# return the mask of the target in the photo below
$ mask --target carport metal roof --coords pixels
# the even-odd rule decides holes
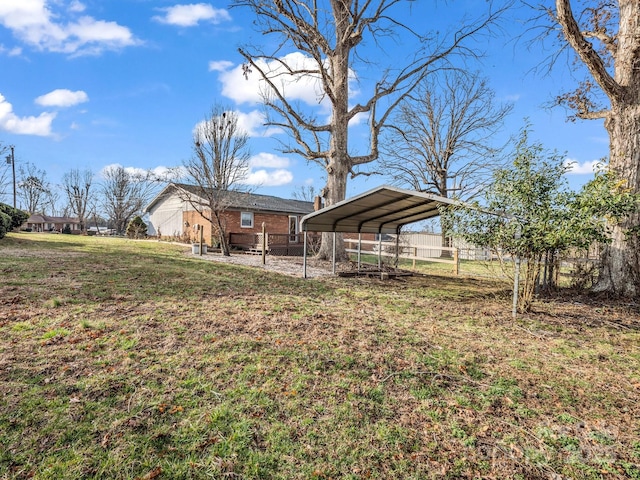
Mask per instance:
[[[302,218],[301,225],[302,230],[306,232],[380,233],[397,234],[403,226],[409,224],[435,217],[439,215],[439,206],[459,204],[456,201],[443,197],[421,192],[407,190],[386,185],[383,185],[307,215]]]

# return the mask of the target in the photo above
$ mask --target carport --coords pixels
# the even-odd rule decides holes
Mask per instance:
[[[333,205],[304,216],[301,221],[301,228],[304,234],[303,271],[303,277],[307,278],[307,232],[330,232],[334,233],[333,250],[333,273],[335,273],[336,257],[336,233],[369,233],[380,234],[380,243],[382,234],[396,234],[396,247],[403,226],[413,223],[433,218],[440,215],[439,207],[450,205],[463,205],[459,202],[443,197],[427,193],[403,189],[386,185],[382,185],[356,196]],[[517,300],[519,268],[519,259],[516,259],[516,273],[514,283],[514,317]],[[494,215],[505,216],[498,213],[486,212]]]
[[[445,205],[457,205],[456,201],[440,196],[383,185],[346,200],[304,216],[301,222],[301,228],[305,236],[303,262],[304,275],[306,279],[306,232],[330,232],[334,233],[333,252],[333,270],[335,274],[336,244],[335,237],[336,233],[368,233],[379,234],[380,242],[382,241],[382,234],[395,234],[397,243],[403,226],[436,217],[440,215],[439,207]]]

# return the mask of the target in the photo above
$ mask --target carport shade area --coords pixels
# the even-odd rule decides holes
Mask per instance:
[[[435,217],[440,214],[439,207],[443,205],[454,205],[459,203],[447,198],[421,192],[407,190],[384,185],[307,215],[302,219],[301,226],[303,232],[333,232],[354,233],[399,234],[402,227],[406,225]]]
[[[406,225],[435,217],[440,215],[439,207],[445,205],[457,205],[456,201],[440,196],[383,185],[346,200],[307,215],[301,219],[301,228],[305,235],[305,249],[303,259],[303,274],[306,278],[306,232],[313,232],[394,234],[399,235],[402,227]],[[335,238],[334,240],[334,274],[335,272]]]
[[[307,215],[301,219],[301,228],[305,235],[303,265],[304,275],[306,279],[306,232],[325,232],[399,234],[403,226],[416,222],[436,217],[440,214],[439,207],[445,205],[464,205],[460,202],[431,194],[383,185],[346,200]],[[514,279],[512,316],[516,317],[517,296],[519,279],[520,259],[517,257]],[[493,215],[513,220],[509,215],[493,212],[484,212]],[[335,254],[334,256],[334,274],[335,272]],[[334,238],[334,255],[336,242]]]

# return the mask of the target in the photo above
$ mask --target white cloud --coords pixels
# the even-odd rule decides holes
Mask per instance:
[[[201,21],[208,21],[214,24],[218,24],[224,21],[232,20],[227,10],[215,8],[209,4],[201,3],[197,4],[175,5],[175,6],[157,9],[165,13],[161,16],[154,16],[153,19],[161,23],[185,27],[190,27],[195,26]]]
[[[274,168],[284,168],[289,167],[290,163],[288,158],[278,156],[271,153],[263,152],[251,157],[249,164],[251,168],[261,167]]]
[[[22,49],[19,47],[8,48],[3,45],[0,45],[0,54],[5,54],[8,56],[18,56],[22,54]]]
[[[71,91],[67,89],[57,89],[53,91],[36,98],[35,103],[42,106],[52,107],[68,107],[89,101],[88,95],[83,91]]]
[[[229,61],[221,60],[223,61],[210,61],[209,64],[209,71],[218,71],[222,72],[227,70],[233,66],[233,63]]]
[[[116,50],[126,47],[140,44],[129,29],[114,22],[98,20],[86,15],[77,16],[85,10],[83,3],[74,0],[68,6],[66,10],[53,10],[63,4],[50,0],[1,0],[0,5],[0,24],[10,30],[17,39],[40,50],[78,55],[89,54],[99,54],[106,50]]]
[[[151,169],[144,169],[137,167],[124,167],[118,163],[115,163],[104,166],[99,173],[101,178],[105,178],[107,173],[116,169],[123,168],[128,174],[145,179],[149,174],[156,178],[168,180],[179,178],[179,173],[177,169],[163,166],[155,167]]]
[[[264,114],[256,110],[247,113],[236,111],[231,112],[236,116],[238,129],[242,132],[246,133],[249,137],[267,137],[281,132],[281,129],[273,127],[267,127],[264,125],[266,121]],[[194,134],[202,130],[206,124],[206,120],[203,120],[195,125],[193,132]]]
[[[237,111],[235,112],[237,116],[239,128],[245,131],[251,137],[268,137],[275,134],[282,133],[280,128],[265,126],[266,118],[262,112],[255,110],[248,113],[245,113]]]
[[[366,124],[369,122],[370,114],[367,112],[362,112],[357,114],[351,119],[349,123],[349,127],[354,127],[359,125]]]
[[[593,174],[597,170],[602,163],[600,160],[596,160],[588,161],[580,163],[580,162],[574,159],[567,158],[564,163],[569,169],[566,174]]]
[[[68,9],[72,12],[82,12],[87,8],[84,4],[77,0],[72,0],[69,5]]]
[[[173,167],[157,166],[150,170],[153,176],[157,179],[167,181],[171,181],[180,178],[184,175],[184,168],[180,167]]]
[[[24,117],[19,117],[14,113],[12,104],[6,101],[5,97],[0,94],[0,129],[12,133],[17,134],[43,136],[52,136],[52,130],[51,132],[52,123],[56,116],[56,113],[51,113],[45,112],[36,117],[32,116]]]
[[[243,183],[247,185],[260,186],[266,187],[281,186],[289,184],[293,181],[293,174],[289,171],[284,169],[280,169],[272,171],[262,170],[251,171]]]
[[[249,171],[247,176],[242,183],[248,185],[270,187],[290,184],[293,180],[293,173],[286,168],[290,165],[289,159],[265,152],[262,152],[251,157],[249,161]]]
[[[325,101],[321,83],[318,75],[309,74],[293,76],[287,73],[281,63],[277,61],[268,62],[258,59],[257,63],[260,69],[268,73],[278,88],[290,102],[301,101],[311,106],[322,105]],[[222,94],[240,104],[245,103],[262,103],[262,93],[268,91],[268,87],[257,72],[251,72],[246,76],[241,64],[234,68],[223,71],[219,76],[222,85]],[[317,68],[314,60],[299,52],[295,52],[282,57],[281,61],[289,65],[292,69],[313,70]]]

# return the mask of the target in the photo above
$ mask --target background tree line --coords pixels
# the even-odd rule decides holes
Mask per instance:
[[[150,171],[128,169],[118,165],[108,167],[98,175],[89,170],[72,169],[62,175],[61,184],[55,185],[48,180],[47,172],[28,162],[16,164],[16,186],[17,208],[30,214],[40,214],[52,216],[77,218],[83,231],[92,226],[113,229],[118,234],[125,234],[130,221],[138,215],[142,215],[144,208],[162,183],[163,179]],[[0,174],[0,198],[8,203],[12,193],[12,180],[5,167]]]

